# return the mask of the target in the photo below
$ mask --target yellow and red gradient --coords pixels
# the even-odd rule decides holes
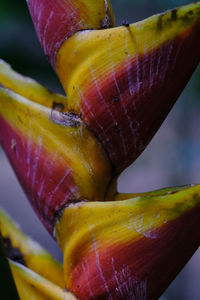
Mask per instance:
[[[0,87],[0,141],[23,188],[37,214],[50,233],[52,233],[55,219],[60,209],[65,205],[80,201],[98,201],[104,199],[111,180],[111,167],[107,157],[101,146],[79,118],[73,114],[65,114],[50,107],[59,96],[54,98],[55,94],[49,95],[49,107],[32,101],[8,89]],[[32,98],[37,97],[37,89],[31,89]],[[38,98],[39,103],[47,101],[41,97],[39,91]],[[11,86],[12,80],[12,75],[5,85]],[[27,89],[21,91],[26,94],[28,90],[28,86]],[[62,108],[62,103],[55,103]]]
[[[103,30],[85,31],[77,33],[65,42],[58,51],[56,69],[69,100],[68,104],[71,109],[81,114],[84,121],[100,140],[112,163],[117,174],[127,167],[140,155],[152,138],[164,120],[190,78],[200,60],[200,1],[147,19],[129,26]]]
[[[75,184],[71,169],[65,162],[65,168],[62,162],[57,156],[49,155],[48,151],[43,148],[42,143],[42,135],[38,137],[38,143],[34,143],[31,137],[24,136],[13,128],[0,116],[1,135],[0,136],[2,145],[17,176],[31,204],[41,220],[50,232],[53,230],[52,225],[53,227],[54,214],[61,206],[67,203],[70,198],[72,202],[79,197],[79,189],[75,185]]]
[[[197,249],[200,241],[200,233],[198,229],[200,225],[200,185],[159,191],[157,196],[148,195],[122,201],[79,203],[64,209],[62,217],[55,227],[56,237],[64,254],[64,274],[67,288],[74,292],[80,300],[99,299],[111,299],[116,300],[133,299],[140,299],[153,300],[158,299],[185,264]]]
[[[30,238],[30,237],[25,235],[20,229],[18,225],[11,220],[0,207],[0,235],[3,241],[8,258],[13,260],[24,265],[31,270],[55,284],[59,286],[64,289],[65,287],[64,279],[63,274],[63,267],[61,264],[54,260],[52,256],[43,248],[35,241]]]
[[[109,0],[35,0],[27,0],[28,5],[33,21],[37,34],[44,51],[51,63],[53,67],[55,67],[56,55],[63,42],[80,30],[108,28],[114,26],[114,19],[111,6]]]

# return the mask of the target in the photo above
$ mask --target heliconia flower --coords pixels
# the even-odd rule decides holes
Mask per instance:
[[[0,208],[0,235],[2,239],[8,258],[27,267],[38,274],[62,288],[65,288],[63,273],[63,269],[62,265],[55,261],[51,255],[35,241],[29,237],[24,234],[21,230],[18,224],[14,223],[10,217]]]
[[[86,127],[80,118],[70,112],[66,114],[62,113],[62,109],[67,103],[66,98],[53,94],[34,81],[18,75],[13,71],[5,63],[0,62],[0,82],[4,87],[0,87],[0,140],[5,151],[30,202],[47,229],[52,233],[55,216],[63,206],[67,204],[84,200],[87,201],[96,201],[104,199],[111,179],[111,165],[102,147],[93,135]],[[21,85],[21,91],[18,90]]]
[[[197,249],[200,242],[200,233],[198,229],[200,225],[200,186],[167,189],[149,193],[123,201],[81,203],[65,208],[62,217],[56,225],[56,235],[64,254],[64,271],[67,288],[74,292],[80,300],[98,299],[121,300],[127,299],[136,300],[153,300],[158,299],[174,278]]]
[[[12,71],[6,63],[0,61],[0,141],[33,207],[45,226],[58,242],[64,254],[64,275],[66,287],[80,299],[125,300],[154,300],[158,298],[199,246],[200,238],[197,228],[200,224],[199,212],[200,204],[200,186],[172,188],[141,194],[117,194],[117,177],[123,169],[132,163],[145,148],[165,118],[200,61],[200,1],[152,17],[138,23],[115,28],[98,30],[103,27],[112,27],[114,22],[109,1],[63,0],[48,1],[28,0],[28,5],[40,40],[44,50],[57,73],[66,92],[67,98],[50,92],[34,81],[23,77]]]
[[[20,297],[20,300],[34,299],[39,300],[47,299],[54,300],[77,300],[77,298],[71,293],[61,288],[40,275],[36,273],[30,269],[20,264],[13,261],[9,261],[11,270],[17,287],[18,293]]]
[[[75,300],[76,298],[72,293],[64,291],[63,269],[61,265],[53,259],[51,255],[36,242],[29,237],[23,234],[19,228],[6,214],[1,208],[0,210],[0,233],[9,261],[10,266],[15,282],[19,296],[21,300],[34,299],[46,299],[59,300],[63,299],[70,300]]]
[[[40,41],[45,53],[51,62],[52,66],[55,67],[56,54],[63,42],[75,33],[81,30],[93,29],[108,28],[114,26],[114,18],[111,6],[109,0],[99,0],[97,1],[91,0],[27,0],[28,5],[37,33]]]
[[[82,115],[82,119],[96,135],[102,144],[113,165],[115,174],[118,174],[135,160],[146,147],[162,123],[185,86],[199,62],[200,58],[200,1],[157,15],[137,23],[125,26],[102,30],[88,30],[79,32],[73,35],[67,32],[65,41],[58,47],[53,35],[58,33],[56,28],[49,25],[49,19],[44,15],[41,19],[40,10],[34,10],[41,21],[41,27],[34,17],[35,28],[41,28],[39,36],[45,36],[45,28],[51,28],[52,42],[56,44],[56,55],[53,51],[50,61],[56,56],[56,70],[68,97],[69,108],[77,113]],[[40,1],[45,12],[49,5],[49,1],[42,1],[32,0],[31,13],[32,15],[34,2],[36,7]],[[74,1],[74,7],[78,8],[82,1]],[[55,9],[63,1],[56,1]],[[71,17],[66,10],[66,21]],[[62,20],[58,18],[59,26],[63,25]],[[85,1],[90,5],[93,1]]]
[[[66,40],[58,52],[56,69],[69,100],[69,107],[77,113],[81,113],[84,121],[96,134],[110,158],[117,174],[131,164],[143,151],[162,123],[185,86],[199,62],[200,58],[200,2],[192,4],[157,15],[143,21],[130,25],[104,30],[83,31]]]

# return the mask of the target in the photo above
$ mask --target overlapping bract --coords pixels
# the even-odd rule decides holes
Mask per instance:
[[[55,68],[57,51],[58,51],[64,41],[76,33],[81,30],[93,29],[108,28],[114,26],[114,18],[109,0],[60,0],[27,0],[28,6],[40,41],[44,51],[51,63]]]
[[[166,288],[197,249],[200,241],[200,234],[198,229],[200,225],[200,186],[165,189],[148,193],[143,195],[135,194],[133,198],[126,200],[108,202],[80,203],[64,210],[62,218],[56,225],[57,238],[64,253],[64,269],[67,287],[71,290],[81,299],[133,299],[141,300],[145,299],[152,300],[158,299]]]
[[[33,299],[42,300],[46,299],[57,300],[63,299],[70,300],[76,300],[75,296],[73,294],[64,291],[64,284],[63,269],[61,265],[53,259],[51,255],[38,244],[30,238],[22,233],[17,224],[14,223],[1,208],[0,210],[0,234],[4,244],[9,260],[10,266],[15,282],[19,296],[21,300]]]
[[[105,197],[106,191],[111,179],[111,166],[101,146],[90,131],[88,131],[83,122],[72,114],[64,114],[58,110],[64,106],[66,99],[58,95],[52,94],[35,82],[29,80],[18,76],[1,61],[0,70],[0,81],[6,88],[0,87],[0,139],[3,147],[34,209],[48,230],[52,233],[54,222],[56,215],[63,206],[67,204],[83,200],[88,201],[100,200]],[[20,92],[15,87],[16,79],[21,84],[25,83],[20,95],[14,92]],[[6,68],[9,76],[2,76]]]
[[[97,30],[101,27],[109,27],[114,24],[110,4],[106,1],[87,1],[69,0],[47,1],[29,0],[28,3],[38,35],[44,50],[56,70],[66,92],[67,98],[51,93],[34,81],[20,77],[4,63],[0,63],[0,118],[0,140],[22,185],[34,208],[50,233],[56,238],[64,253],[64,270],[66,287],[75,293],[79,299],[154,300],[158,298],[198,247],[200,240],[198,229],[200,223],[200,186],[173,188],[139,194],[116,194],[116,179],[122,170],[135,160],[149,142],[163,121],[192,74],[200,59],[200,2],[181,7],[125,27]]]
[[[100,31],[96,30],[77,33],[63,44],[57,55],[57,72],[69,99],[69,107],[77,113],[81,113],[84,121],[98,137],[107,153],[114,167],[114,174],[118,174],[128,166],[140,155],[152,138],[164,120],[194,71],[200,60],[200,2],[160,14],[131,25]]]

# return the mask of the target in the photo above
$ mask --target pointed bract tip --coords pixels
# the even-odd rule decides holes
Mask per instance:
[[[114,167],[116,176],[132,163],[141,154],[163,122],[173,105],[183,90],[198,64],[200,60],[200,2],[184,6],[151,17],[137,23],[131,24],[127,27],[123,26],[115,28],[99,31],[98,30],[78,33],[63,44],[57,56],[57,72],[69,99],[68,102],[70,107],[81,114],[84,121],[99,139],[107,153]]]
[[[91,203],[84,203],[66,208],[60,220],[56,226],[56,235],[64,254],[64,271],[66,278],[67,287],[75,293],[81,300],[96,299],[105,299],[122,300],[126,299],[151,300],[158,299],[171,282],[197,249],[200,243],[200,186],[180,188],[169,193],[164,191],[147,195],[123,201]]]

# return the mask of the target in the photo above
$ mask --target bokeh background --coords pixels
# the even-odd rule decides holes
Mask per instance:
[[[140,158],[121,175],[118,188],[120,192],[141,192],[168,186],[181,185],[200,182],[200,68],[198,68],[194,75],[167,119]],[[54,91],[63,92],[59,82],[55,74],[46,60],[36,36],[26,5],[26,0],[0,0],[0,57],[8,62],[14,69],[23,74],[34,78]],[[37,240],[53,254],[57,259],[61,260],[62,258],[60,250],[46,231],[40,224],[37,218],[32,211],[0,147],[0,203],[21,226],[23,230]],[[124,20],[133,22],[170,8],[187,3],[192,1],[164,0],[111,0],[116,17],[116,21],[119,26]],[[162,299],[175,300],[196,300],[200,299],[200,251],[197,252],[165,293]]]

